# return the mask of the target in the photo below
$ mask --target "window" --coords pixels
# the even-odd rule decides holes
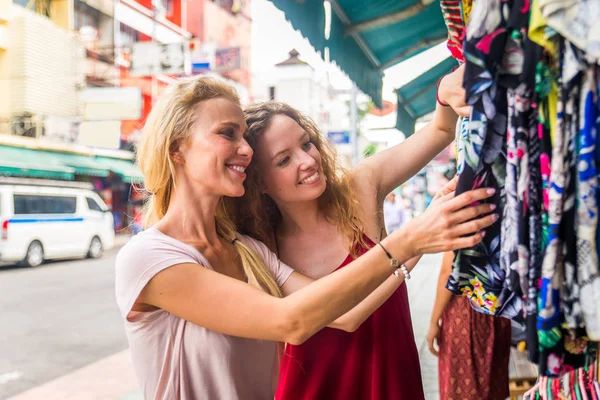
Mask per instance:
[[[101,25],[100,20],[101,12],[79,1],[75,1],[74,6],[75,11],[74,20],[75,29],[78,30],[84,26],[90,26],[98,30]]]
[[[93,199],[88,197],[86,197],[87,204],[89,209],[93,211],[103,212],[104,211],[100,205]]]
[[[132,47],[134,43],[140,41],[140,36],[139,32],[132,28],[122,23],[119,23],[120,28],[119,31],[118,43],[124,47]]]
[[[76,198],[71,196],[57,196],[35,195],[22,195],[14,194],[14,212],[16,215],[39,214],[74,214],[76,211]]]

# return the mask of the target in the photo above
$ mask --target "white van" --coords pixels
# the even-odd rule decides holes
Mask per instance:
[[[45,260],[62,258],[83,257],[97,258],[114,245],[114,230],[113,217],[109,209],[99,196],[91,190],[76,188],[12,185],[0,185],[0,261],[17,262],[33,267],[41,265]]]

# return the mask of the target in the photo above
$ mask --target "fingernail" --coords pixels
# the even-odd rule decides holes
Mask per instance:
[[[495,221],[497,221],[499,219],[499,215],[497,214],[493,214],[492,216],[492,220]]]
[[[486,233],[486,231],[482,231],[481,234],[482,237],[485,237]]]
[[[496,191],[496,190],[492,188],[488,188],[490,189],[487,189],[487,193],[491,195],[495,193]]]
[[[495,210],[497,208],[496,204],[490,204],[490,210]]]

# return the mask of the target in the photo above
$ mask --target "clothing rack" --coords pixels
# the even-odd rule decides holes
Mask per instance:
[[[441,0],[442,11],[449,31],[449,48],[456,59],[465,63],[464,85],[468,104],[472,105],[471,115],[459,123],[457,142],[459,179],[456,194],[480,187],[495,187],[497,192],[489,201],[497,206],[499,221],[487,229],[483,242],[471,248],[457,251],[447,287],[452,293],[468,297],[472,307],[479,312],[510,319],[526,327],[528,358],[538,366],[540,377],[528,398],[598,400],[600,396],[598,358],[598,342],[600,338],[600,217],[600,25],[600,3],[596,0]]]

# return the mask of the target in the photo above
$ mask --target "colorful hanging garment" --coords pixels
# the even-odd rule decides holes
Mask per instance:
[[[448,32],[448,37],[447,46],[453,57],[461,62],[465,61],[463,53],[463,44],[465,32],[465,28],[469,18],[472,6],[472,0],[440,0],[440,6]]]
[[[541,46],[530,46],[530,50],[526,54],[534,53],[529,59],[538,61],[535,66],[534,78],[535,82],[534,101],[531,105],[531,109],[528,133],[529,167],[529,200],[528,204],[529,240],[529,265],[527,273],[527,285],[525,310],[526,316],[526,328],[527,346],[530,360],[535,363],[539,363],[538,338],[536,325],[537,319],[538,297],[543,257],[543,253],[546,243],[544,232],[544,220],[547,224],[547,191],[549,178],[551,145],[550,140],[550,131],[548,125],[548,119],[543,110],[549,110],[547,106],[549,87],[547,83],[550,78],[545,62],[540,56]]]
[[[600,3],[596,0],[539,0],[539,6],[548,26],[557,32],[572,44],[596,59],[600,58],[600,23]]]
[[[581,107],[583,118],[579,139],[577,203],[576,227],[577,231],[577,273],[580,286],[580,299],[587,335],[593,340],[600,340],[600,277],[598,273],[598,258],[595,239],[598,220],[598,205],[596,195],[598,188],[598,182],[595,156],[596,148],[597,89],[596,78],[597,67],[591,66],[584,72],[581,101]]]
[[[491,199],[497,206],[497,212],[504,217],[501,221],[488,228],[484,240],[475,247],[458,251],[447,288],[457,294],[467,295],[476,310],[489,314],[518,319],[523,318],[522,309],[521,283],[518,273],[518,241],[510,245],[501,243],[501,227],[518,230],[518,224],[513,225],[504,219],[514,214],[514,203],[509,203],[510,210],[504,210],[506,169],[506,153],[507,107],[506,88],[515,88],[523,68],[523,54],[518,35],[513,36],[506,26],[519,27],[526,26],[529,9],[527,0],[504,1],[494,0],[485,2],[475,2],[472,9],[464,47],[466,62],[464,85],[467,93],[467,102],[473,106],[467,142],[465,146],[465,163],[457,187],[457,193],[480,187],[494,187],[498,189],[496,195]],[[516,194],[518,181],[515,180],[512,192]]]
[[[469,128],[469,117],[464,117],[459,119],[457,123],[458,126],[456,138],[456,149],[457,171],[457,175],[461,174],[464,168],[465,158],[465,152],[466,144],[468,140]]]

